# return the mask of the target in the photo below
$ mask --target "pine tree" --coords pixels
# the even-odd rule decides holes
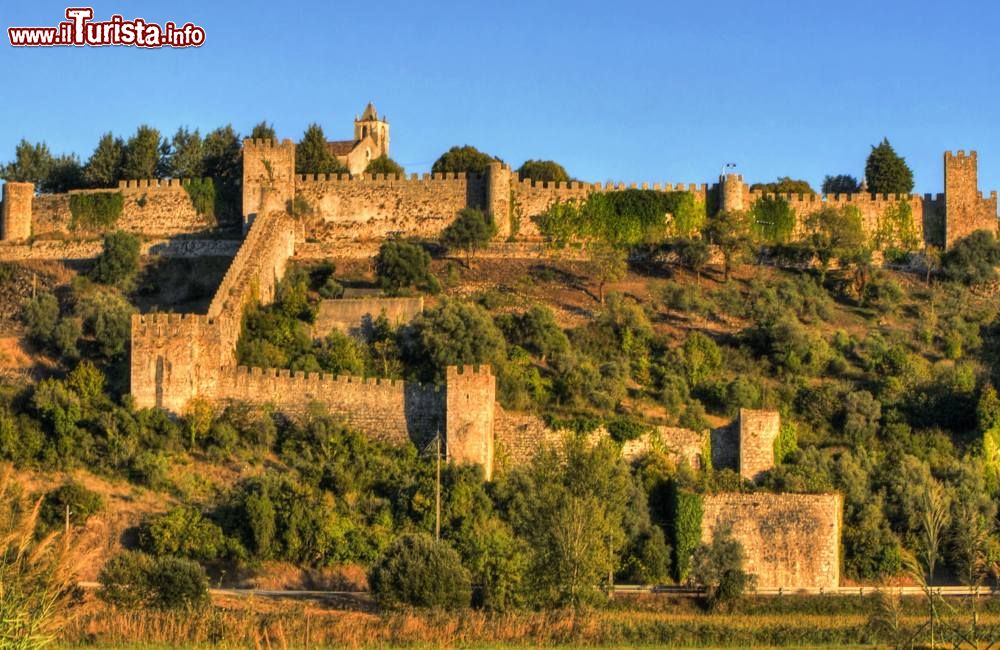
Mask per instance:
[[[172,138],[172,151],[167,161],[167,174],[174,178],[182,178],[186,179],[201,178],[204,174],[204,149],[202,139],[198,130],[190,131],[181,126]]]
[[[85,183],[92,187],[114,187],[121,177],[124,151],[124,143],[121,138],[117,138],[109,131],[102,136],[96,148],[84,168],[83,174]]]
[[[880,144],[872,147],[872,151],[867,160],[865,171],[869,191],[874,194],[909,194],[914,187],[912,170],[908,166],[903,158],[896,153],[886,137]]]
[[[313,123],[306,130],[302,140],[296,148],[296,174],[314,174],[345,173],[346,169],[342,166],[328,147],[326,138],[322,129],[318,124]]]
[[[148,179],[160,177],[164,170],[163,157],[169,151],[167,143],[162,141],[158,130],[146,125],[141,125],[133,136],[129,139],[124,148],[122,171],[122,177],[126,179]]]

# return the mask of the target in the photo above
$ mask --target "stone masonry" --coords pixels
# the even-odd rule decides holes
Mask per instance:
[[[745,554],[745,570],[756,576],[758,588],[831,589],[839,586],[840,570],[840,542],[843,500],[839,494],[814,495],[751,493],[726,493],[705,496],[703,502],[702,543],[709,543],[716,529],[730,528],[734,538],[740,542]]]

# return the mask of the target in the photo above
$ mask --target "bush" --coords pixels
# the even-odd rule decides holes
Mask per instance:
[[[112,605],[128,609],[147,607],[167,610],[202,607],[208,603],[208,584],[206,574],[201,566],[189,560],[171,557],[156,559],[146,554],[132,551],[125,551],[107,561],[97,579],[102,586],[98,593],[99,598]]]
[[[97,192],[89,193],[70,194],[70,204],[71,218],[70,229],[75,230],[101,230],[109,228],[116,223],[122,212],[124,204],[124,199],[121,192]]]
[[[395,176],[402,178],[406,175],[403,167],[395,161],[384,154],[383,155],[370,161],[365,170],[366,174],[384,174],[388,177]]]
[[[90,274],[91,279],[104,284],[117,284],[132,277],[138,270],[140,250],[140,243],[138,237],[122,231],[119,231],[105,235],[104,240],[103,250]]]
[[[412,288],[436,293],[441,289],[438,281],[430,270],[431,257],[428,252],[416,244],[396,239],[391,239],[382,243],[375,261],[375,268],[381,287],[390,293],[397,293]]]
[[[215,207],[216,195],[214,183],[211,178],[196,178],[188,180],[183,186],[192,202],[192,204],[198,215],[210,218],[215,218]]]
[[[226,540],[222,530],[219,526],[203,517],[200,511],[190,506],[181,506],[173,509],[142,527],[139,534],[139,546],[145,551],[155,556],[175,556],[207,561],[220,557],[225,551]]]
[[[997,279],[996,266],[1000,265],[1000,244],[990,231],[980,230],[960,240],[952,245],[944,255],[942,259],[942,271],[948,279],[961,282],[967,285],[983,284]]]
[[[30,337],[38,344],[46,346],[51,343],[60,312],[59,302],[53,294],[48,292],[40,292],[25,304],[23,317]]]
[[[732,537],[731,530],[717,527],[713,532],[710,544],[700,546],[694,555],[692,577],[696,583],[706,588],[706,594],[709,607],[714,607],[731,602],[741,597],[745,590],[753,585],[753,577],[742,569],[745,556],[742,546]]]
[[[469,574],[463,566],[457,553],[445,542],[436,541],[429,536],[422,534],[410,534],[400,538],[385,551],[372,570],[370,577],[370,585],[380,606],[387,608],[406,606],[453,609],[468,607],[471,599],[471,586]]]
[[[65,523],[68,508],[69,516],[69,523],[75,526],[80,526],[86,523],[90,516],[102,510],[104,506],[103,498],[98,494],[75,482],[69,482],[50,492],[45,495],[39,514],[40,523],[47,529],[61,528]]]
[[[686,581],[692,566],[692,555],[698,547],[701,537],[701,529],[703,514],[703,505],[701,495],[682,490],[674,479],[668,485],[667,491],[666,514],[667,524],[666,529],[668,541],[672,549],[671,566],[674,580],[679,583]]]

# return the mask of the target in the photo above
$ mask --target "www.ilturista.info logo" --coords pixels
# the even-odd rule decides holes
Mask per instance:
[[[173,22],[166,22],[163,26],[137,18],[128,21],[120,15],[114,15],[106,22],[93,22],[94,11],[89,7],[72,7],[65,10],[66,20],[53,27],[9,27],[7,31],[11,45],[17,47],[90,46],[121,46],[151,48],[170,47],[174,48],[199,47],[205,43],[205,29],[189,22],[179,27]]]

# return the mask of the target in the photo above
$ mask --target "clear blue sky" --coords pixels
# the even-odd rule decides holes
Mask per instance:
[[[9,25],[54,25],[62,18],[66,2],[6,0],[0,6],[3,40],[0,44],[0,160],[9,160],[20,137],[46,141],[55,152],[76,152],[85,160],[104,131],[128,134],[143,122],[171,134],[180,124],[206,131],[229,122],[244,135],[261,118],[273,122],[280,137],[299,138],[308,122],[320,121],[330,139],[350,138],[353,118],[369,99],[391,120],[392,156],[413,172],[424,171],[450,145],[468,143],[517,165],[527,158],[554,158],[573,174],[585,180],[704,182],[716,177],[723,162],[734,161],[750,181],[791,174],[818,184],[827,172],[861,175],[869,146],[886,135],[914,168],[918,192],[941,192],[944,149],[978,149],[981,189],[1000,188],[1000,38],[1000,7],[994,2],[904,0],[648,2],[526,2],[353,0],[301,1],[139,0],[91,3],[99,20],[116,13],[156,21],[194,22],[206,28],[208,42],[201,49],[144,51],[134,48],[12,49],[5,40]]]

